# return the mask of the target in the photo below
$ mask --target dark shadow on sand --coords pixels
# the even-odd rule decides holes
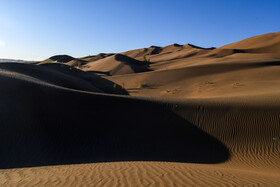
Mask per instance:
[[[49,87],[6,76],[1,73],[0,78],[1,91],[0,98],[0,165],[1,169],[54,165],[122,161],[160,161],[194,163],[218,163],[226,161],[230,155],[229,150],[219,141],[201,130],[189,122],[173,113],[166,104],[155,103],[136,99],[92,94]]]
[[[198,46],[188,43],[188,45],[194,48],[199,49],[210,50],[217,49],[214,47],[206,48]]]
[[[121,54],[116,54],[115,56],[115,60],[119,61],[127,65],[136,73],[140,73],[150,71],[152,70],[149,68],[150,62],[140,61],[125,55]],[[114,70],[117,71],[119,70]]]
[[[67,88],[85,91],[104,93],[123,95],[128,95],[127,91],[119,85],[102,77],[99,72],[87,72],[77,69],[74,67],[63,64],[55,63],[50,63],[38,65],[25,64],[15,63],[0,63],[0,69],[18,73],[40,80],[44,81],[44,82]]]

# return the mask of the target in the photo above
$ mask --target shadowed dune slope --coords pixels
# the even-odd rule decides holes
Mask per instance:
[[[75,58],[71,56],[67,55],[57,55],[53,56],[39,63],[40,64],[49,63],[53,62],[66,63],[72,60],[75,60]]]
[[[55,86],[65,88],[101,93],[109,93],[116,94],[127,95],[127,92],[118,85],[99,76],[94,74],[85,72],[72,67],[67,65],[55,63],[47,64],[43,64],[39,66],[35,65],[28,64],[10,63],[2,63],[0,66],[2,73],[13,78],[28,80],[34,82],[38,82],[43,85],[50,86]]]
[[[148,101],[108,95],[97,94],[62,87],[58,87],[43,81],[39,75],[33,79],[29,79],[28,71],[35,66],[29,66],[23,71],[16,69],[15,64],[4,64],[1,68],[1,83],[3,90],[1,94],[1,105],[6,109],[1,111],[1,122],[0,149],[5,151],[1,153],[0,168],[8,168],[47,165],[113,161],[145,160],[150,161],[168,161],[202,163],[216,163],[226,161],[229,157],[229,152],[224,145],[187,121],[172,113],[167,105]],[[36,71],[47,71],[41,67],[37,67]],[[16,115],[18,118],[10,118],[11,114]],[[16,90],[24,90],[20,95]]]

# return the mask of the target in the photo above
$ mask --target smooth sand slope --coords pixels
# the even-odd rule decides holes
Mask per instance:
[[[81,185],[88,186],[280,186],[280,60],[280,32],[254,37],[218,48],[204,48],[189,44],[183,45],[175,44],[164,47],[154,46],[148,48],[132,50],[118,54],[101,54],[77,59],[67,55],[58,55],[45,60],[35,65],[29,64],[5,63],[0,64],[0,107],[0,186],[77,186]]]

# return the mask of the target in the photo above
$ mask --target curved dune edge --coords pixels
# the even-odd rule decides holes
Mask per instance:
[[[0,104],[6,109],[1,111],[0,142],[0,149],[5,151],[1,153],[0,168],[3,169],[68,164],[74,164],[94,162],[127,161],[162,161],[194,163],[220,163],[226,161],[230,157],[228,149],[218,140],[200,129],[193,124],[174,113],[167,103],[129,97],[99,93],[94,90],[80,90],[73,81],[69,82],[64,78],[76,73],[76,78],[83,79],[82,72],[80,78],[76,72],[65,74],[54,69],[51,80],[42,73],[50,70],[41,67],[37,69],[33,66],[19,67],[15,64],[0,64],[0,83],[2,87]],[[59,82],[58,86],[53,82],[54,76]],[[39,74],[31,76],[34,71]],[[11,118],[14,114],[18,118]],[[25,91],[19,94],[20,89]],[[79,82],[86,82],[84,79]]]

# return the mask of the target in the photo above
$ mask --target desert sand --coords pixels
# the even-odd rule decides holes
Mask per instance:
[[[175,44],[164,47],[154,46],[113,54],[101,54],[80,58],[76,58],[66,55],[57,55],[36,64],[0,63],[0,109],[0,186],[280,186],[280,32],[257,36],[217,48],[204,48],[189,44],[183,45]]]

